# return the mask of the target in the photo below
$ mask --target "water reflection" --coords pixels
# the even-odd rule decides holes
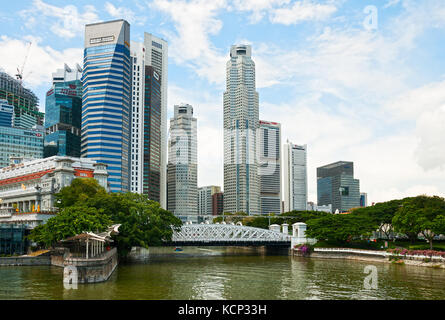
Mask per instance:
[[[215,248],[190,248],[176,255],[171,248],[153,248],[131,263],[121,263],[107,282],[87,285],[79,284],[77,290],[64,289],[62,281],[63,269],[55,267],[0,267],[0,299],[198,299],[251,299],[255,300],[270,299],[422,299],[445,299],[445,270],[379,263],[331,259],[311,259],[281,255],[268,255],[261,251],[236,248],[227,249]],[[378,274],[378,289],[365,289],[363,283],[365,277],[364,268],[370,264],[376,265]]]

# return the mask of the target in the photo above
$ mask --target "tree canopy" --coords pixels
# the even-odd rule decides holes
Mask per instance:
[[[130,193],[107,193],[105,189],[100,186],[95,179],[78,178],[74,180],[70,186],[64,188],[56,195],[61,210],[59,214],[52,218],[45,224],[34,229],[30,237],[34,241],[49,246],[65,238],[80,233],[88,231],[94,232],[103,231],[112,224],[121,224],[118,235],[114,236],[120,255],[126,255],[134,245],[144,247],[161,245],[165,241],[170,241],[173,233],[172,227],[177,230],[183,223],[170,212],[161,208],[159,203],[151,200],[145,195]]]
[[[406,234],[413,243],[417,238],[419,233],[421,234],[429,241],[431,250],[434,236],[439,234],[444,233],[443,224],[445,217],[445,199],[437,196],[431,197],[421,195],[423,196],[405,198],[393,218],[393,224],[396,231]]]
[[[85,232],[102,232],[106,230],[108,226],[112,225],[112,221],[108,215],[104,214],[102,210],[90,207],[80,206],[76,205],[69,207],[63,208],[56,216],[48,220],[46,224],[38,226],[31,231],[30,239],[38,243],[41,243],[50,246],[63,239]]]

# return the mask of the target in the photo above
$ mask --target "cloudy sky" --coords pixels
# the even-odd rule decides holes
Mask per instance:
[[[221,0],[179,0],[73,1],[49,0],[3,1],[0,10],[0,67],[13,75],[23,63],[28,42],[32,42],[24,73],[26,85],[38,94],[43,112],[45,92],[49,89],[51,73],[65,64],[82,63],[84,24],[123,18],[130,22],[132,41],[143,41],[144,30],[169,41],[169,84],[168,105],[170,118],[174,105],[183,102],[192,104],[198,121],[199,186],[223,183],[223,148],[222,95],[225,84],[225,67],[231,44],[252,44],[252,57],[256,63],[257,87],[260,98],[260,119],[282,123],[283,143],[288,139],[294,143],[308,145],[309,201],[316,201],[316,167],[340,160],[354,161],[356,177],[360,179],[361,191],[367,192],[371,203],[418,194],[445,195],[445,45],[445,5],[443,0]]]

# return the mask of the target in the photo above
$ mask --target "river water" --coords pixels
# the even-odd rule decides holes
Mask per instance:
[[[0,267],[0,299],[176,299],[180,300],[197,299],[275,300],[322,299],[445,299],[445,270],[411,266],[332,259],[303,258],[284,255],[272,255],[246,249],[196,248],[185,248],[183,252],[173,252],[173,248],[152,248],[149,253],[145,251],[130,263],[121,263],[107,282],[95,284],[79,284],[77,289],[65,289],[62,282],[63,269],[56,267]],[[365,267],[370,264],[377,267],[377,289],[364,289]]]

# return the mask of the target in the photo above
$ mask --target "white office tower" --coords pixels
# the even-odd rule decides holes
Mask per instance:
[[[307,145],[301,145],[303,146],[292,144],[288,140],[283,149],[283,179],[284,191],[283,189],[284,212],[287,212],[295,210],[299,211],[303,211],[307,210]]]
[[[255,64],[251,57],[251,45],[236,45],[231,47],[230,58],[226,66],[226,89],[224,96],[224,211],[232,213],[244,212],[250,215],[255,214],[260,214],[260,184],[258,170],[256,135],[259,122],[259,99],[255,83]]]
[[[142,194],[143,192],[144,139],[144,112],[145,64],[145,48],[143,44],[132,41],[130,51],[132,63],[132,85],[131,126],[131,141],[130,184],[130,192]]]
[[[259,121],[259,139],[258,143],[259,159],[260,192],[261,204],[261,214],[268,214],[270,213],[281,214],[281,204],[282,200],[281,193],[281,126],[279,123],[266,121]]]
[[[64,64],[64,68],[63,69],[59,69],[54,73],[52,73],[52,78],[53,84],[74,81],[78,80],[81,81],[82,75],[82,69],[79,64],[76,64],[74,69],[72,69],[66,64]]]
[[[193,116],[193,109],[191,105],[186,104],[174,105],[174,117],[170,121],[170,136],[168,145],[169,151],[167,178],[168,199],[167,204],[167,209],[184,222],[189,221],[198,222],[198,202],[197,179],[197,120]]]
[[[145,59],[145,66],[152,66],[156,72],[160,75],[161,81],[161,151],[160,158],[161,156],[160,180],[160,203],[162,208],[167,209],[167,194],[166,196],[167,189],[166,182],[167,160],[167,96],[168,74],[168,45],[166,41],[149,33],[144,33]]]

